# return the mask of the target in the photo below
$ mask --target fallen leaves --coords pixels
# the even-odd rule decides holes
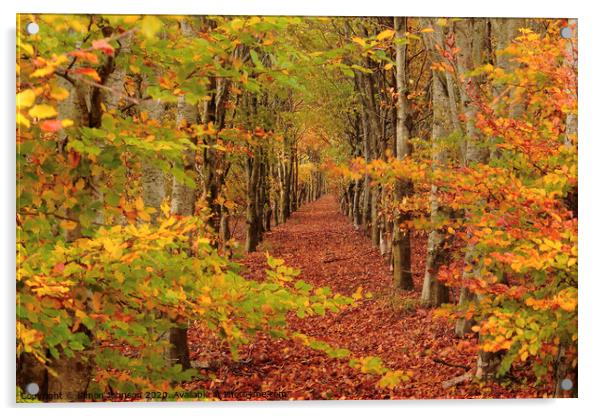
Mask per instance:
[[[208,379],[187,384],[187,390],[205,389],[219,391],[255,392],[256,396],[220,397],[224,400],[392,399],[413,398],[537,397],[546,393],[529,386],[513,387],[490,384],[485,390],[467,379],[445,388],[442,383],[463,376],[465,368],[473,366],[477,347],[476,338],[456,339],[448,320],[435,318],[431,310],[418,308],[420,292],[392,294],[388,265],[364,235],[356,231],[345,217],[338,213],[335,199],[326,197],[301,209],[285,224],[268,233],[264,246],[269,247],[271,255],[283,259],[286,264],[303,270],[299,278],[312,287],[330,287],[333,292],[351,296],[355,294],[373,292],[372,298],[362,297],[355,306],[338,313],[301,319],[290,315],[291,329],[312,338],[340,347],[354,357],[376,357],[394,371],[381,375],[362,373],[361,368],[353,369],[347,363],[347,354],[327,354],[313,349],[296,340],[274,339],[263,333],[251,344],[240,349],[241,361],[234,361],[219,338],[206,329],[196,326],[189,331],[192,359],[204,362],[220,362],[215,368],[200,370]],[[415,287],[421,288],[425,257],[425,237],[415,235],[413,245]],[[261,249],[248,255],[241,262],[247,267],[246,276],[262,280],[266,263],[265,253]],[[433,358],[458,365],[454,367],[437,363]],[[273,396],[261,396],[261,392],[274,392]],[[316,260],[331,258],[338,260],[327,262]],[[371,367],[369,359],[361,364]]]

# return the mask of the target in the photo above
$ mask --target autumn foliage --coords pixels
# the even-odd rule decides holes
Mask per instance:
[[[319,281],[309,284],[304,272],[265,252],[266,266],[251,276],[240,257],[256,250],[273,225],[283,223],[302,205],[328,193],[339,196],[344,213],[386,251],[395,231],[421,238],[430,233],[439,239],[445,258],[437,263],[436,280],[451,294],[465,293],[464,302],[443,302],[434,313],[452,328],[456,319],[470,323],[467,337],[480,361],[494,362],[497,379],[519,365],[547,385],[577,372],[577,45],[558,36],[564,21],[546,21],[543,29],[521,28],[491,61],[464,70],[465,54],[455,38],[452,19],[412,20],[401,35],[384,19],[360,21],[336,18],[20,15],[17,43],[17,382],[21,390],[34,379],[48,392],[70,389],[67,380],[75,374],[86,382],[76,393],[178,391],[202,378],[188,355],[187,331],[206,333],[223,340],[233,361],[241,361],[239,351],[266,337],[291,342],[337,360],[357,372],[373,375],[371,388],[390,392],[412,379],[411,365],[393,367],[376,354],[319,338],[294,322],[362,309],[362,286],[336,292]],[[435,104],[431,90],[436,79],[460,94],[455,130],[429,140]],[[408,101],[412,153],[396,158],[394,117],[402,94]],[[417,60],[408,60],[409,90],[398,92],[393,78],[400,46]],[[32,19],[42,24],[40,34],[28,36],[21,26]],[[470,158],[466,149],[472,145],[486,158]]]

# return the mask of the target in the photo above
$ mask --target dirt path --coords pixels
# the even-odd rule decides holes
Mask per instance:
[[[294,317],[289,320],[294,329],[352,351],[357,356],[380,356],[388,367],[413,371],[413,378],[390,391],[377,388],[378,377],[363,374],[350,368],[344,360],[334,359],[292,341],[271,339],[264,336],[242,350],[243,364],[231,361],[224,345],[200,331],[191,331],[190,340],[193,359],[216,363],[207,373],[213,372],[216,378],[193,386],[210,390],[247,392],[251,399],[274,398],[278,394],[280,399],[350,399],[504,397],[535,397],[538,393],[533,389],[511,390],[497,385],[487,386],[465,383],[444,390],[442,382],[465,373],[464,369],[434,362],[440,360],[469,367],[474,364],[474,341],[460,341],[453,337],[452,324],[444,320],[434,318],[431,310],[420,308],[418,301],[424,267],[424,236],[413,239],[415,291],[407,293],[396,292],[391,289],[391,274],[385,261],[363,233],[354,229],[346,217],[340,214],[334,197],[328,196],[301,208],[284,224],[269,232],[257,252],[248,255],[240,262],[248,267],[247,277],[260,276],[266,267],[264,251],[285,260],[287,264],[302,270],[300,278],[315,286],[329,286],[333,291],[350,295],[360,286],[374,297],[360,301],[357,306],[340,313],[300,320]],[[246,399],[239,394],[238,399]]]

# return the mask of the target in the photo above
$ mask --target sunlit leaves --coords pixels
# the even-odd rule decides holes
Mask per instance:
[[[376,37],[377,40],[380,41],[393,38],[395,35],[395,31],[390,29],[386,29],[379,33]]]
[[[159,31],[163,26],[163,24],[159,18],[151,15],[146,15],[148,16],[143,17],[140,25],[140,29],[142,33],[145,37],[150,39],[154,38]]]
[[[520,65],[502,69],[488,62],[463,76],[485,78],[483,97],[479,98],[474,123],[484,137],[480,147],[491,157],[489,163],[464,164],[461,157],[462,135],[449,135],[440,146],[448,154],[445,162],[432,169],[430,152],[418,151],[401,163],[385,157],[368,161],[361,158],[327,166],[336,178],[342,178],[342,187],[367,177],[371,186],[378,186],[387,199],[379,215],[389,219],[396,212],[404,212],[411,216],[404,226],[418,230],[437,230],[460,247],[452,254],[466,261],[451,261],[441,267],[437,277],[448,286],[463,287],[476,295],[479,300],[454,311],[449,308],[439,314],[452,318],[463,317],[477,320],[472,330],[479,333],[481,350],[505,354],[499,373],[509,372],[513,362],[528,362],[537,378],[551,374],[560,344],[567,350],[574,365],[576,361],[577,311],[577,141],[576,134],[565,134],[577,114],[576,69],[563,41],[552,24],[547,34],[540,34],[525,28],[501,55]],[[415,195],[393,204],[395,182],[411,179]],[[435,190],[440,205],[454,214],[454,218],[429,218],[432,200],[424,197]],[[453,64],[435,62],[432,69],[453,74],[455,70]],[[367,50],[376,39],[362,38],[351,41]],[[451,48],[446,59],[452,62],[459,51]],[[436,26],[448,26],[448,19],[437,19]],[[420,31],[427,36],[434,30],[426,26]]]
[[[30,89],[28,89],[17,93],[16,100],[17,104],[17,108],[28,108],[32,106],[34,104],[36,96],[34,91]]]
[[[31,108],[28,112],[29,116],[40,119],[44,119],[56,116],[57,112],[53,106],[46,104],[40,104]]]

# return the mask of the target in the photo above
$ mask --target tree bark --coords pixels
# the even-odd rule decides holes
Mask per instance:
[[[174,178],[172,188],[172,193],[171,210],[172,214],[183,216],[190,216],[194,215],[195,205],[196,201],[195,194],[195,189],[191,188],[185,183],[181,183]],[[177,326],[170,329],[170,341],[171,345],[170,356],[173,363],[181,365],[183,369],[189,369],[191,366],[187,338],[187,323],[179,323]],[[199,120],[198,108],[185,102],[182,96],[178,102],[176,122],[178,126],[196,124]],[[196,177],[195,162],[195,151],[191,149],[186,149],[183,154],[183,167],[186,174],[192,178]]]
[[[446,235],[440,229],[439,223],[444,213],[440,206],[437,186],[433,184],[431,188],[430,200],[431,208],[431,223],[433,227],[429,234],[427,246],[427,254],[425,272],[421,297],[421,303],[426,306],[438,306],[449,301],[449,290],[437,277],[440,266],[444,263],[449,252],[447,248],[448,243]],[[433,120],[432,133],[432,157],[434,170],[445,163],[446,157],[442,140],[448,135],[449,127],[447,104],[448,102],[440,74],[434,72],[431,85],[432,89]]]
[[[407,46],[398,41],[404,39],[407,28],[407,18],[395,17],[394,22],[397,42],[396,47],[396,86],[398,95],[397,99],[396,134],[396,158],[400,160],[410,156],[410,133],[406,123],[409,111],[406,77],[407,65]],[[398,214],[395,223],[392,240],[393,272],[394,287],[404,290],[413,290],[414,286],[411,269],[411,249],[410,232],[406,229],[402,229],[404,221],[408,219],[406,214]],[[407,181],[399,181],[396,187],[396,200],[398,204],[411,193],[411,183]]]

